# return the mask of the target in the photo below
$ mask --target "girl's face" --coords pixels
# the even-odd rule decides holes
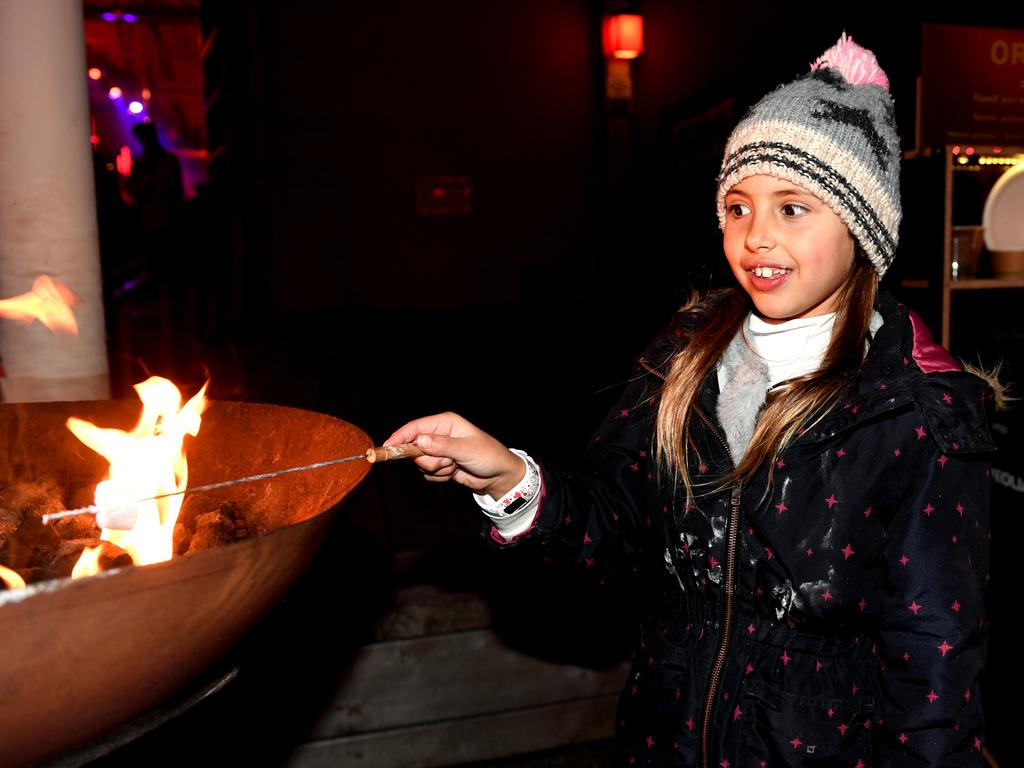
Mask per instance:
[[[807,190],[789,181],[766,175],[754,175],[743,180],[730,189],[726,196],[726,214],[724,234],[724,250],[732,271],[764,320],[770,323],[835,312],[838,290],[850,276],[854,262],[854,241],[847,227],[828,205]]]

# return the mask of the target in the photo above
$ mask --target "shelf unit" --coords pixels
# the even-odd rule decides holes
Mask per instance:
[[[943,153],[943,215],[942,240],[943,260],[940,280],[935,280],[934,273],[924,278],[913,276],[901,280],[901,286],[907,289],[931,291],[933,282],[941,282],[941,338],[943,346],[949,349],[952,341],[952,325],[955,308],[954,296],[964,291],[1014,290],[1024,288],[1024,278],[1010,278],[978,277],[953,279],[953,233],[955,225],[981,225],[984,200],[992,186],[1001,174],[1017,162],[1024,162],[1024,147],[977,145],[946,145],[935,150]],[[970,179],[972,184],[958,183]],[[974,179],[966,174],[977,174]]]

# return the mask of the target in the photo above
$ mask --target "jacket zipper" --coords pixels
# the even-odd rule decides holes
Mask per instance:
[[[730,495],[730,514],[727,526],[727,534],[724,588],[725,596],[722,614],[720,640],[715,659],[709,674],[701,719],[699,768],[709,768],[709,741],[718,687],[731,643],[734,608],[739,522],[742,490],[740,486],[733,486]],[[734,463],[727,443],[722,437],[719,431],[701,411],[697,409],[698,414],[705,424],[721,443],[730,459]]]
[[[721,638],[714,662],[709,675],[701,721],[700,768],[708,768],[708,744],[718,687],[731,642],[734,609],[736,557],[738,546],[738,535],[741,489],[735,486],[731,491],[725,569],[725,600],[723,608],[721,628]]]

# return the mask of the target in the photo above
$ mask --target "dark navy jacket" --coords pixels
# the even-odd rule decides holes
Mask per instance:
[[[523,538],[539,539],[547,552],[558,552],[604,578],[640,560],[657,566],[659,587],[641,631],[641,644],[619,706],[617,725],[620,764],[728,768],[777,768],[784,765],[865,766],[980,765],[983,727],[978,681],[987,643],[982,593],[989,574],[989,452],[994,449],[985,414],[993,393],[985,382],[961,370],[911,312],[883,294],[879,309],[884,319],[845,401],[795,440],[778,458],[771,495],[763,499],[768,469],[742,489],[726,489],[700,499],[690,511],[659,475],[651,449],[661,378],[641,371],[594,437],[581,471],[572,473],[542,466],[543,496],[536,524]],[[702,391],[699,448],[690,476],[712,485],[733,467],[716,416],[717,378],[711,375]],[[647,352],[648,367],[664,370],[683,342],[669,333]]]

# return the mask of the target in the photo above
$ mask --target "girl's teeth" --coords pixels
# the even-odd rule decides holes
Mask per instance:
[[[789,271],[788,269],[757,266],[752,269],[754,275],[760,278],[767,278],[784,274]]]

